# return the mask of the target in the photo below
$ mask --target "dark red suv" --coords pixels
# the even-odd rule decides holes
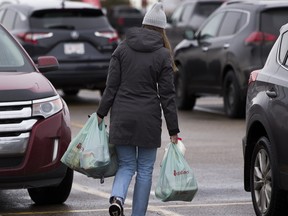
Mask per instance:
[[[45,72],[51,70],[56,70],[58,67],[58,60],[54,57],[39,57],[37,68],[20,44],[0,24],[0,189],[18,189],[27,188],[31,199],[37,204],[41,204],[64,203],[69,196],[73,179],[73,171],[61,163],[60,160],[71,139],[70,120],[69,110],[66,105],[53,86],[39,71]]]

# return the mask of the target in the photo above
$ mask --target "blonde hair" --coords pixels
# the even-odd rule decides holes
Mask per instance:
[[[154,26],[148,25],[143,25],[143,27],[148,29],[156,31],[160,33],[161,33],[163,40],[163,46],[168,49],[169,49],[171,58],[172,66],[174,72],[176,72],[178,69],[174,61],[172,49],[168,38],[166,34],[166,33],[165,29]]]

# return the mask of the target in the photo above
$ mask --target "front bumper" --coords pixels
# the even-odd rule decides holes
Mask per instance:
[[[46,119],[41,119],[36,122],[30,132],[30,136],[26,147],[23,151],[15,152],[4,153],[0,154],[0,189],[11,189],[33,187],[48,186],[58,184],[62,181],[66,173],[67,167],[62,164],[60,160],[69,145],[71,138],[71,133],[68,122],[66,120],[64,110]]]

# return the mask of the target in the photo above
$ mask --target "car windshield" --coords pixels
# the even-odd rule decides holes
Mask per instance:
[[[67,29],[71,30],[92,29],[96,29],[107,28],[109,25],[107,18],[104,16],[102,11],[98,9],[51,9],[47,10],[42,10],[36,11],[31,15],[30,24],[32,28],[36,28],[41,29],[45,28],[56,29]]]
[[[35,71],[35,69],[32,64],[28,59],[25,54],[19,46],[5,30],[0,26],[0,72],[17,72],[19,71],[24,72],[28,72]]]

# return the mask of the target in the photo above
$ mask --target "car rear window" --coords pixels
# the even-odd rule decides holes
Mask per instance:
[[[65,29],[78,30],[85,29],[99,29],[106,28],[110,26],[106,16],[104,16],[102,11],[97,9],[50,9],[48,10],[43,10],[35,11],[31,16],[30,22],[31,28],[36,28]]]
[[[288,15],[287,17],[288,11],[288,7],[286,8],[273,9],[265,10],[266,11],[262,12],[261,17],[260,29],[262,32],[269,33],[275,35],[279,35],[279,29],[280,29],[282,25],[286,24],[288,21]]]

